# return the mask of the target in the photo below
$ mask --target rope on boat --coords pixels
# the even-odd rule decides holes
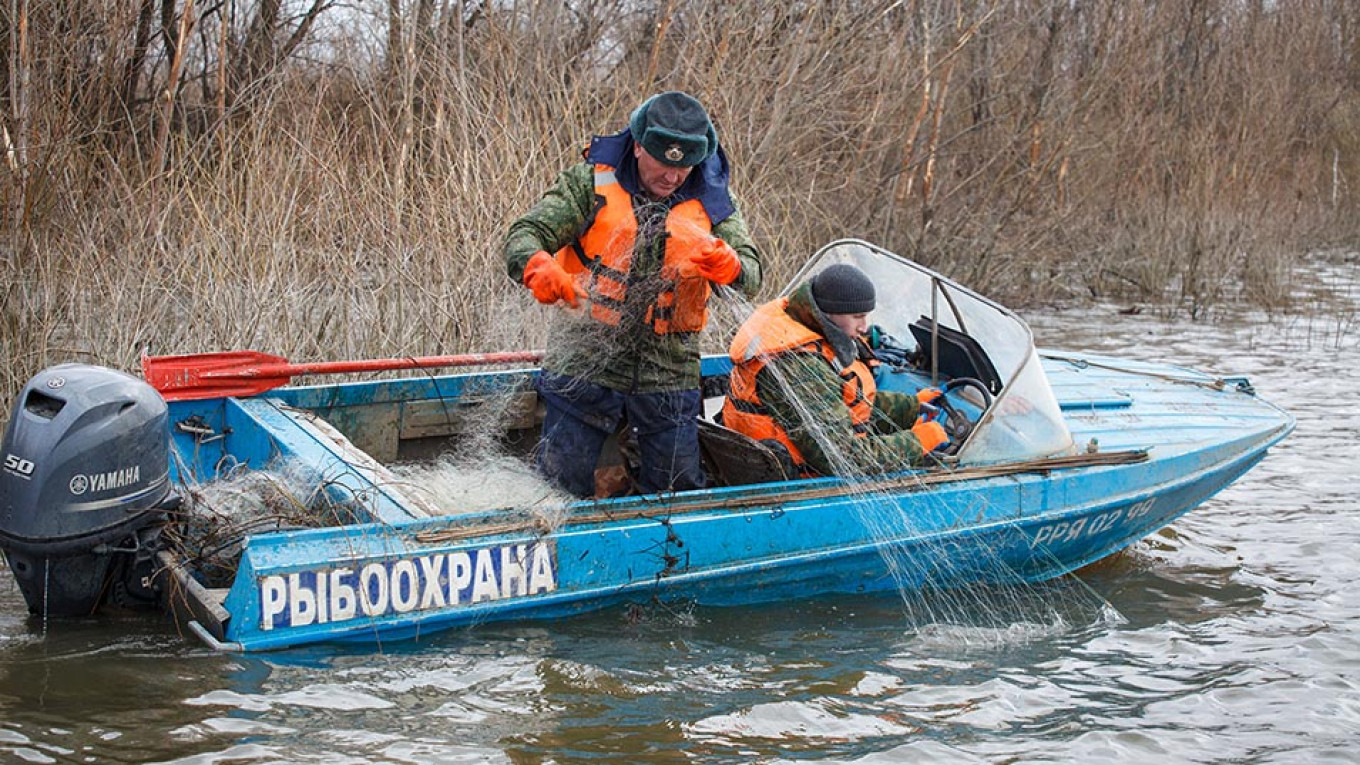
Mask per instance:
[[[622,513],[605,510],[571,515],[561,525],[569,526],[608,522],[626,518],[651,519],[711,509],[739,509],[783,504],[842,495],[848,492],[883,493],[894,491],[918,491],[937,484],[1079,468],[1133,464],[1147,461],[1150,455],[1143,449],[1073,455],[951,470],[945,469],[898,478],[843,482],[836,485],[780,492],[771,495],[722,498],[708,498],[678,503],[660,503],[657,507],[645,508]],[[417,533],[414,540],[428,545],[462,540],[477,536],[531,532],[545,535],[555,530],[539,519],[462,525]]]
[[[1078,369],[1097,368],[1133,375],[1148,377],[1174,383],[1192,385],[1220,392],[1226,390],[1230,385],[1239,391],[1248,395],[1255,395],[1255,391],[1247,379],[1242,377],[1215,378],[1211,380],[1197,380],[1153,371],[1132,369],[1116,365],[1093,361],[1081,356],[1052,353],[1043,353],[1040,358],[1066,362]]]

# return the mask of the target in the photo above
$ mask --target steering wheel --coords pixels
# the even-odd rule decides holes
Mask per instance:
[[[982,382],[974,378],[959,377],[953,379],[943,386],[941,395],[927,405],[937,407],[943,415],[939,419],[951,443],[941,451],[949,455],[956,453],[976,425],[976,420],[970,420],[965,412],[948,401],[948,394],[963,388],[972,388],[979,392],[983,402],[982,413],[992,405],[994,399],[991,393]]]

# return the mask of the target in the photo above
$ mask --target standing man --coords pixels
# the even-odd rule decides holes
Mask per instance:
[[[722,411],[723,425],[756,439],[776,442],[785,449],[802,477],[843,473],[869,474],[899,470],[922,463],[926,454],[948,440],[939,422],[917,422],[921,405],[939,397],[939,389],[924,388],[914,395],[877,390],[872,371],[865,361],[873,356],[862,338],[868,328],[868,314],[876,307],[874,284],[861,270],[850,264],[833,264],[799,286],[791,295],[762,305],[738,330],[728,353],[734,365],[730,377],[730,393]]]
[[[729,164],[708,114],[696,98],[674,91],[653,95],[632,113],[628,127],[617,133],[591,139],[584,162],[565,169],[535,206],[511,225],[503,251],[510,277],[530,289],[540,304],[559,304],[568,309],[555,315],[538,389],[547,411],[536,463],[543,475],[576,496],[595,495],[595,468],[605,440],[625,418],[637,438],[641,470],[638,480],[643,493],[701,488],[705,483],[698,446],[697,421],[701,406],[698,335],[705,325],[712,285],[731,285],[751,297],[761,284],[761,260],[728,188]]]

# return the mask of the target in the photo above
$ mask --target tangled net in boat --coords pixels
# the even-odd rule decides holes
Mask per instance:
[[[422,499],[427,507],[443,515],[472,515],[486,511],[495,511],[500,523],[517,517],[526,525],[551,530],[559,526],[566,514],[565,507],[575,499],[549,484],[523,461],[502,454],[469,455],[460,453],[446,455],[426,462],[397,464],[390,467],[404,493]]]
[[[253,534],[294,529],[330,526],[344,522],[343,509],[333,505],[312,473],[285,465],[279,465],[264,470],[244,469],[217,480],[185,486],[178,521],[167,529],[170,544],[205,580],[203,584],[209,587],[229,586],[237,570],[245,538]]]

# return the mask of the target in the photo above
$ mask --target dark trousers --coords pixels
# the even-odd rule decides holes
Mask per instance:
[[[547,408],[536,463],[539,471],[555,484],[581,498],[595,495],[594,473],[606,438],[615,432],[624,417],[637,438],[641,466],[638,481],[644,493],[702,488],[705,484],[698,443],[697,419],[703,403],[699,390],[630,394],[612,390],[577,378],[543,372],[538,382],[538,391]]]

